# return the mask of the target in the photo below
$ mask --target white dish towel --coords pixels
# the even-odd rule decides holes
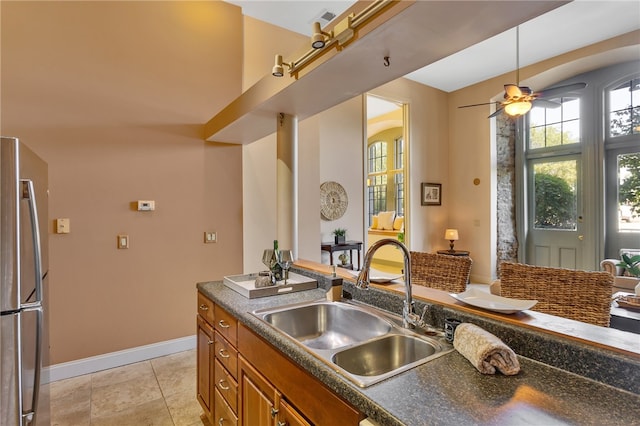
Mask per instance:
[[[462,323],[456,327],[454,337],[454,348],[474,365],[482,374],[495,374],[496,369],[506,375],[516,375],[520,370],[520,366],[516,354],[496,336],[473,324],[469,323]]]

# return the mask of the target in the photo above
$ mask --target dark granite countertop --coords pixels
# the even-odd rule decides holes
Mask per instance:
[[[288,338],[250,314],[252,311],[325,298],[325,291],[321,289],[254,299],[248,299],[228,288],[221,281],[198,283],[197,288],[205,295],[234,315],[245,325],[285,354],[366,415],[382,425],[540,425],[569,424],[592,425],[627,425],[640,424],[640,395],[608,385],[520,356],[521,372],[516,376],[482,375],[461,355],[455,351],[367,388],[359,388]],[[639,380],[637,375],[628,380]]]

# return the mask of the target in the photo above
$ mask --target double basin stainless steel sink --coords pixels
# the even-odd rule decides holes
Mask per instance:
[[[342,302],[317,301],[255,311],[253,315],[289,337],[298,344],[361,387],[366,387],[410,369],[452,351],[453,347],[440,337],[421,336],[401,326],[401,318],[371,307]]]

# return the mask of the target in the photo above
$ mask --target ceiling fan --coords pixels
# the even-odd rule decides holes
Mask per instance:
[[[557,107],[561,105],[546,99],[553,98],[565,93],[581,89],[586,87],[586,83],[576,83],[560,86],[537,92],[533,92],[532,88],[525,86],[519,86],[519,25],[516,29],[516,84],[505,84],[504,101],[499,101],[459,106],[459,108],[463,108],[494,104],[498,105],[497,110],[487,118],[495,117],[504,111],[507,115],[515,117],[526,114],[531,108],[533,103],[550,108]]]

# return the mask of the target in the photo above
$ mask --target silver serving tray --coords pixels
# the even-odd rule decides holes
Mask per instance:
[[[317,288],[317,281],[305,276],[290,272],[285,286],[284,281],[278,281],[276,285],[265,287],[255,288],[255,281],[259,274],[255,273],[231,276],[225,276],[223,280],[224,285],[244,296],[250,299],[290,293],[313,289]]]

